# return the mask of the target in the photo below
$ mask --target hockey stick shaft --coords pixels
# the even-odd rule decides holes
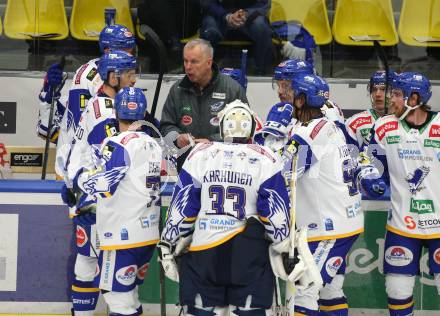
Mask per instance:
[[[290,203],[291,201],[290,210],[290,240],[289,257],[294,258],[295,241],[296,227],[296,204],[297,170],[297,154],[292,157],[291,175],[290,184],[289,182],[290,190]],[[295,288],[295,284],[292,282],[286,281],[285,296],[285,302],[286,316],[294,316],[294,308],[295,304],[294,299],[296,291]]]
[[[53,88],[54,89],[51,102],[48,122],[47,127],[47,135],[45,140],[45,144],[42,169],[41,179],[44,180],[46,179],[47,167],[49,152],[50,140],[51,136],[50,134],[53,127],[53,117],[56,98],[57,93],[61,91],[62,83],[58,86]],[[60,65],[61,71],[63,71],[65,64],[65,58],[64,54],[61,58],[59,65]]]

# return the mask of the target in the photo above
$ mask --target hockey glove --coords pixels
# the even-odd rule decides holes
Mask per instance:
[[[71,188],[67,188],[66,184],[63,184],[62,188],[61,189],[61,197],[64,203],[68,205],[70,207],[72,207],[76,205],[76,198],[74,193],[72,189]]]
[[[40,94],[40,100],[49,104],[51,104],[53,98],[55,95],[55,99],[59,99],[60,95],[61,95],[59,91],[61,90],[64,84],[65,80],[65,76],[61,68],[59,63],[54,63],[56,64],[51,65],[47,72],[44,82],[43,88]]]
[[[358,168],[355,172],[355,180],[358,186],[369,198],[376,199],[382,196],[385,192],[387,187],[385,182],[380,176],[379,172],[375,166],[371,165],[366,165]]]
[[[306,50],[303,48],[295,46],[289,41],[286,41],[283,45],[281,49],[281,54],[287,59],[298,59],[305,60],[306,58]]]
[[[165,274],[165,276],[175,282],[179,282],[178,267],[175,258],[175,254],[174,254],[176,246],[162,239],[157,245],[158,255],[158,260],[161,264]]]
[[[272,107],[267,117],[266,122],[263,127],[255,136],[255,141],[263,146],[265,139],[267,135],[272,135],[276,138],[283,139],[289,136],[289,134],[294,124],[295,120],[292,116],[293,114],[293,107],[291,104],[284,102],[279,102]]]
[[[95,224],[96,224],[96,214],[92,212],[87,212],[85,213],[81,213],[73,218],[73,223],[80,226],[85,227],[91,226]]]

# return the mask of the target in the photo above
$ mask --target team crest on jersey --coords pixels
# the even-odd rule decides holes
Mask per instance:
[[[430,168],[426,166],[422,166],[414,170],[414,172],[408,174],[404,179],[408,182],[410,193],[413,195],[422,190],[426,188],[425,187],[421,185],[423,181],[429,173],[430,172]]]
[[[440,137],[440,125],[432,125],[429,132],[429,136],[432,137]]]
[[[213,104],[211,104],[211,111],[212,113],[216,113],[220,111],[223,107],[224,105],[224,101],[220,101],[218,102],[217,102]]]

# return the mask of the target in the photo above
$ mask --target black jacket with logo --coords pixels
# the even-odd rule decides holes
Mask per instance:
[[[234,80],[228,76],[219,73],[217,65],[213,65],[213,77],[207,86],[201,91],[189,80],[187,76],[175,83],[171,88],[163,108],[160,124],[161,134],[165,136],[172,131],[179,133],[190,133],[196,138],[206,138],[213,141],[221,141],[219,131],[218,123],[215,119],[218,112],[222,110],[225,105],[237,99],[239,99],[246,103],[248,103],[244,89]]]

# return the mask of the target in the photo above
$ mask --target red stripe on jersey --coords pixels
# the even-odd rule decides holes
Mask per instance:
[[[315,126],[310,134],[310,138],[313,139],[316,137],[322,128],[327,122],[326,120],[320,120],[322,121],[318,122],[316,126]]]
[[[101,116],[99,104],[99,102],[97,98],[93,103],[93,106],[96,120],[97,119],[101,117]]]

